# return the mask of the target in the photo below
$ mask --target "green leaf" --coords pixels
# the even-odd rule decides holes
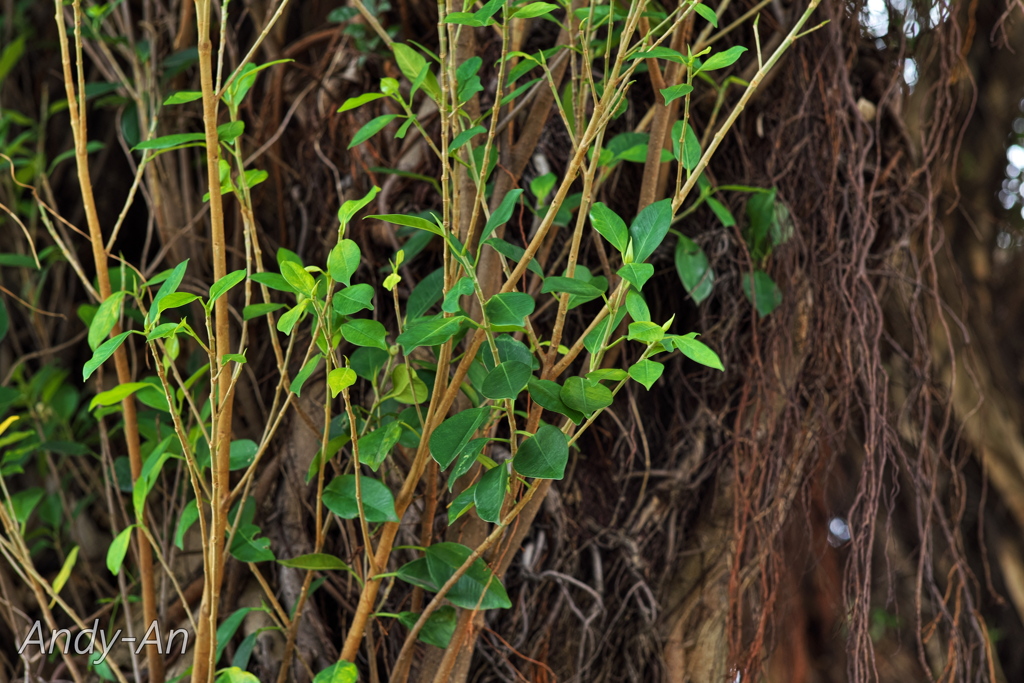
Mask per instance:
[[[360,377],[371,382],[376,382],[376,376],[385,365],[390,357],[388,353],[376,348],[370,347],[360,347],[354,351],[349,361],[349,365],[356,373]]]
[[[604,291],[591,284],[581,279],[571,278],[560,276],[550,276],[544,280],[542,288],[542,293],[568,293],[590,299],[596,298],[602,295]]]
[[[246,278],[245,277],[246,274],[244,270],[237,270],[226,275],[221,278],[211,286],[209,296],[209,305],[211,305],[226,292]]]
[[[385,460],[400,438],[402,430],[401,424],[396,421],[388,424],[358,439],[359,461],[369,466],[374,472],[378,469],[381,463]]]
[[[182,511],[179,519],[174,542],[176,547],[183,550],[184,546],[184,536],[188,529],[198,520],[198,510],[195,499],[190,499]]]
[[[661,326],[652,322],[641,321],[629,323],[627,340],[638,341],[645,344],[652,344],[661,341],[665,334]]]
[[[593,384],[580,377],[570,377],[565,382],[560,392],[560,397],[563,403],[568,407],[579,412],[588,417],[598,410],[610,406],[613,402],[613,396],[608,388],[598,383]]]
[[[76,544],[68,554],[58,574],[52,582],[52,589],[55,594],[59,594],[69,578],[76,563],[80,547]]]
[[[438,591],[438,586],[436,586],[430,576],[426,558],[424,557],[407,563],[400,568],[396,573],[398,578],[412,585],[434,592]]]
[[[436,77],[430,70],[425,58],[409,46],[395,41],[391,46],[398,66],[407,79],[414,82],[422,76],[421,82],[424,91],[436,102],[440,101],[441,91]]]
[[[519,8],[512,14],[512,18],[533,18],[542,16],[548,14],[553,11],[560,9],[559,5],[545,2],[532,2]]]
[[[478,558],[470,566],[466,572],[445,595],[451,603],[464,609],[478,609],[511,608],[511,603],[504,588],[483,561]],[[426,558],[431,580],[436,586],[443,586],[472,554],[471,549],[461,544],[448,542],[434,543],[426,549]]]
[[[652,360],[644,359],[636,363],[629,368],[629,376],[643,385],[646,389],[650,390],[653,385],[662,374],[664,370],[664,366],[660,363]]]
[[[349,239],[341,239],[329,253],[327,263],[329,273],[332,279],[347,286],[350,284],[352,275],[357,271],[360,261],[361,253],[357,243]]]
[[[386,340],[387,329],[378,321],[367,319],[355,319],[344,323],[341,327],[342,336],[349,342],[357,346],[377,347],[387,352],[388,348]]]
[[[34,510],[45,495],[45,491],[38,487],[33,487],[12,494],[9,507],[12,515],[17,523],[20,525],[24,525]],[[32,432],[22,432],[14,434],[8,435],[8,443],[13,443],[10,440],[15,438],[19,434],[24,436],[18,438],[17,440],[27,436]]]
[[[334,398],[345,389],[353,385],[357,378],[355,371],[350,368],[334,368],[329,372],[327,381],[330,389],[332,398]]]
[[[625,254],[630,240],[630,234],[623,219],[601,202],[597,202],[590,208],[590,221],[605,240],[621,254]]]
[[[322,357],[319,353],[308,360],[293,380],[288,390],[297,395],[301,395],[301,389],[305,382],[312,374],[321,361]]]
[[[474,290],[474,284],[472,278],[468,276],[464,276],[457,281],[448,292],[445,293],[442,305],[442,311],[450,313],[455,313],[460,310],[459,299],[463,296],[467,296],[473,294]]]
[[[485,243],[507,258],[518,263],[525,255],[525,249],[499,238],[489,238]],[[544,273],[535,259],[531,258],[527,268],[539,277],[543,277]]]
[[[707,346],[701,342],[696,340],[697,333],[690,333],[686,335],[678,336],[674,335],[668,339],[672,346],[692,360],[708,367],[724,371],[724,368],[720,359],[716,353]]]
[[[477,484],[474,483],[457,495],[453,501],[449,504],[448,515],[448,523],[450,527],[453,523],[475,506],[475,491]]]
[[[254,461],[259,449],[255,441],[248,439],[239,439],[231,442],[229,449],[229,470],[234,471],[246,468]]]
[[[106,559],[106,565],[111,574],[116,576],[119,572],[122,566],[127,553],[131,538],[131,533],[135,525],[130,525],[119,533],[113,540],[108,549]]]
[[[131,332],[124,332],[108,340],[99,346],[95,351],[91,359],[84,364],[83,368],[83,381],[87,380],[95,370],[113,354],[121,345]]]
[[[560,394],[562,387],[557,382],[531,377],[528,383],[528,389],[533,400],[544,408],[568,417],[576,424],[580,424],[584,418],[583,414],[578,411],[568,407],[561,399]]]
[[[88,343],[91,349],[95,350],[110,333],[116,324],[120,316],[122,302],[127,292],[121,291],[111,294],[98,308],[89,326]]]
[[[647,263],[629,263],[621,267],[617,272],[618,275],[630,283],[638,290],[642,290],[644,284],[654,275],[654,266]]]
[[[342,113],[356,108],[372,101],[385,97],[386,96],[382,93],[367,92],[355,97],[348,98],[337,111],[337,113]]]
[[[619,368],[601,368],[587,373],[585,377],[589,382],[594,383],[601,381],[612,381],[617,382],[623,380],[628,376],[626,371]]]
[[[230,353],[228,354],[224,354],[221,359],[221,364],[224,365],[229,362],[235,362],[241,364],[248,362],[246,358],[243,354]]]
[[[352,315],[362,310],[373,310],[372,302],[374,294],[372,286],[366,283],[360,283],[348,287],[334,294],[332,300],[333,308],[338,315]]]
[[[556,427],[543,423],[536,433],[521,444],[513,461],[513,467],[517,472],[526,477],[562,480],[568,460],[568,442],[564,433]],[[582,382],[582,378],[569,378],[578,379]]]
[[[360,475],[360,487],[365,518],[369,523],[399,522],[395,507],[393,495],[386,485],[374,478]],[[341,519],[355,519],[359,517],[355,475],[347,474],[336,477],[325,488],[323,494],[323,504]]]
[[[768,274],[761,270],[757,270],[752,274],[745,274],[741,281],[743,292],[748,300],[754,303],[759,317],[763,318],[773,312],[782,303],[782,295],[777,285]]]
[[[400,116],[396,114],[386,114],[376,117],[360,128],[354,136],[346,149],[351,149],[356,146],[369,139],[384,128],[388,124]]]
[[[304,300],[299,304],[292,308],[280,317],[277,322],[277,329],[287,335],[291,334],[295,326],[303,315],[309,304],[309,300]]]
[[[202,92],[198,91],[179,91],[169,96],[163,103],[165,105],[174,105],[186,103],[201,99],[202,97]]]
[[[159,303],[159,312],[180,307],[187,305],[200,298],[194,294],[183,292],[172,292],[161,299]]]
[[[137,391],[152,386],[144,382],[134,382],[119,385],[109,390],[97,394],[91,401],[89,407],[90,411],[99,406],[107,406],[121,402],[125,398],[131,395]]]
[[[355,664],[347,661],[339,661],[320,672],[313,678],[313,683],[357,683],[358,679],[358,670]]]
[[[685,96],[692,92],[693,88],[690,84],[680,84],[679,85],[671,86],[660,91],[666,105],[677,99]]]
[[[468,472],[481,454],[489,439],[485,438],[477,438],[470,441],[462,450],[459,454],[455,462],[449,475],[448,484],[448,490],[451,491],[455,483],[460,477]]]
[[[252,274],[250,279],[271,289],[291,293],[296,293],[294,289],[290,286],[280,274],[268,272],[257,272]]]
[[[485,396],[492,399],[515,399],[525,386],[532,375],[532,367],[517,361],[507,361],[498,364],[485,378],[480,388],[481,393]]]
[[[459,330],[463,322],[468,319],[463,316],[456,316],[449,318],[426,320],[409,325],[403,333],[398,336],[396,342],[402,346],[403,350],[407,355],[414,348],[422,346],[434,346],[442,344],[455,335]]]
[[[338,570],[347,571],[351,569],[344,561],[332,555],[323,553],[311,553],[284,560],[278,559],[277,562],[282,565],[287,567],[307,570],[328,571]]]
[[[225,144],[230,144],[236,140],[244,132],[245,122],[240,120],[238,121],[233,121],[222,124],[217,127],[218,140]]]
[[[432,457],[438,462],[442,470],[448,467],[469,443],[476,431],[482,427],[489,418],[489,408],[476,408],[462,411],[448,418],[437,427],[430,436],[429,445]]]
[[[696,167],[700,160],[701,156],[701,151],[700,142],[691,126],[686,123],[685,130],[685,137],[683,131],[684,121],[677,121],[673,126],[671,134],[672,138],[673,151],[673,155],[676,160],[681,160],[683,166],[686,170],[691,171]],[[683,137],[683,146],[680,150],[680,138]]]
[[[642,210],[634,220],[629,229],[631,238],[634,262],[641,262],[646,261],[661,243],[669,230],[672,220],[672,208],[670,199],[665,199],[650,205]]]
[[[243,320],[249,320],[266,315],[282,308],[288,307],[284,303],[263,303],[261,304],[252,304],[243,308]]]
[[[338,219],[341,226],[346,226],[357,213],[375,198],[380,191],[380,187],[374,186],[362,198],[345,201],[339,209],[338,214]]]
[[[486,128],[478,125],[460,133],[453,139],[448,148],[448,153],[452,154],[468,142],[473,137],[479,134],[488,132]]]
[[[252,562],[273,561],[277,558],[270,549],[270,540],[266,538],[256,538],[261,533],[259,527],[253,524],[242,524],[237,528],[230,550],[231,556],[242,562]]]
[[[484,309],[489,323],[493,326],[507,326],[522,327],[525,323],[525,318],[533,313],[536,305],[533,297],[526,293],[512,292],[494,294],[486,303]]]
[[[675,251],[675,267],[682,283],[687,291],[693,299],[695,303],[699,304],[711,294],[714,282],[715,275],[709,264],[707,257],[700,246],[685,236],[680,236]]]
[[[734,46],[726,50],[713,54],[704,61],[699,70],[700,71],[708,71],[720,69],[730,66],[737,61],[747,48],[743,46]]]
[[[651,317],[649,309],[645,301],[641,295],[632,288],[627,292],[626,301],[626,310],[634,321],[651,321]]]
[[[531,180],[529,186],[531,192],[534,196],[538,206],[543,203],[554,188],[557,178],[556,173],[551,172],[537,177]]]
[[[429,645],[441,648],[448,648],[457,624],[457,613],[454,607],[447,605],[440,607],[430,614],[419,633],[419,640]],[[407,611],[399,613],[398,618],[402,625],[411,630],[417,622],[420,615],[415,612]]]
[[[141,142],[132,148],[132,151],[153,150],[163,150],[186,144],[203,143],[205,140],[205,133],[182,133],[163,136]]]
[[[417,216],[410,216],[399,214],[370,215],[368,218],[373,218],[399,225],[420,229],[440,236],[444,236],[444,231],[440,226],[433,222]]]
[[[498,207],[491,215],[482,231],[479,239],[482,241],[486,240],[496,228],[508,222],[512,215],[516,204],[524,191],[521,189],[514,189],[507,193]]]
[[[698,4],[693,8],[698,14],[710,23],[716,28],[718,27],[718,17],[714,10],[707,6],[702,4]]]
[[[729,209],[721,202],[713,197],[706,198],[708,205],[724,227],[732,227],[736,225],[736,221]]]
[[[298,292],[308,295],[312,294],[316,287],[314,277],[300,265],[290,260],[280,262],[281,273],[287,283]]]
[[[397,364],[391,374],[392,386],[390,397],[401,403],[408,404],[422,403],[427,400],[429,393],[428,386],[416,373],[403,364]]]
[[[219,671],[216,679],[216,683],[259,683],[259,679],[255,675],[240,668],[240,667],[233,666]],[[219,642],[226,646],[229,639],[222,640],[218,637]],[[218,653],[221,653],[221,646],[218,644]],[[243,608],[248,612],[250,608]]]
[[[641,59],[646,59],[653,58],[664,59],[682,64],[687,64],[687,58],[676,50],[661,46],[657,46],[646,51],[642,51],[632,54],[630,60]]]
[[[163,282],[157,293],[154,297],[146,319],[146,324],[149,325],[156,321],[158,314],[161,309],[159,307],[161,301],[167,296],[176,291],[182,280],[187,268],[188,258],[177,265]]]
[[[499,463],[484,474],[474,488],[474,500],[478,514],[482,520],[493,523],[499,523],[501,510],[505,497],[509,479],[507,463]]]

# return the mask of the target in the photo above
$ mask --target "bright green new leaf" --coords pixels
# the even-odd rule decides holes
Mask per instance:
[[[672,220],[672,207],[670,199],[665,199],[645,207],[637,216],[629,228],[629,233],[632,239],[633,262],[644,262],[662,242],[670,227]]]
[[[291,334],[295,326],[304,314],[309,304],[309,300],[304,300],[288,311],[279,318],[277,322],[277,329],[281,332],[287,335]]]
[[[76,563],[80,547],[76,544],[68,554],[58,574],[52,582],[52,589],[55,594],[59,594],[69,578]],[[48,607],[52,608],[55,603],[55,598]]]
[[[357,378],[355,371],[348,367],[344,368],[333,368],[328,375],[328,385],[330,389],[332,398],[334,398],[345,389],[353,385]]]
[[[485,378],[480,388],[481,393],[485,396],[492,399],[515,399],[525,386],[532,375],[532,369],[529,365],[516,361],[506,361],[497,365]]]
[[[232,666],[218,672],[215,683],[258,683],[259,679],[255,675],[236,666]],[[228,640],[218,641],[226,645]]]
[[[736,45],[724,51],[713,54],[706,60],[705,60],[698,71],[710,71],[725,68],[735,63],[748,48]]]
[[[120,385],[98,394],[90,401],[89,410],[93,410],[96,406],[107,406],[119,403],[125,398],[139,390],[152,386],[144,382],[134,382]]]
[[[664,370],[664,366],[660,363],[652,360],[644,359],[636,363],[629,368],[629,376],[650,390],[654,383],[662,374]]]
[[[387,96],[383,93],[367,92],[355,97],[348,98],[337,111],[337,113],[342,113],[357,108],[362,105]]]
[[[665,333],[661,326],[652,322],[639,321],[641,322],[633,322],[629,324],[627,340],[638,341],[645,344],[651,344],[659,342],[664,337]]]
[[[355,215],[359,211],[372,201],[380,191],[380,187],[374,186],[362,198],[345,201],[339,209],[338,214],[338,219],[341,226],[347,226],[348,224]]]
[[[187,268],[188,258],[176,266],[174,268],[163,282],[152,302],[146,320],[147,325],[154,323],[160,310],[159,305],[163,298],[176,291],[182,280]]]
[[[413,371],[403,364],[397,364],[392,372],[392,390],[389,396],[401,403],[408,404],[423,403],[427,400],[429,393],[428,385]]]
[[[693,8],[696,12],[716,28],[718,27],[718,17],[714,10],[707,6],[702,4],[698,4]]]
[[[200,298],[198,295],[185,292],[172,292],[161,299],[158,308],[158,312],[162,312],[166,310],[177,308],[187,305]]]
[[[351,239],[342,239],[332,249],[328,256],[327,267],[331,278],[347,286],[350,284],[352,276],[358,268],[361,256],[359,246]]]
[[[347,661],[340,661],[320,672],[313,678],[313,683],[357,683],[358,679],[358,670],[355,664]]]
[[[316,286],[315,280],[311,274],[302,267],[290,260],[280,262],[281,273],[287,283],[299,292],[307,295],[312,294]]]
[[[560,5],[544,2],[532,2],[519,8],[512,14],[512,18],[533,18],[546,15],[553,11],[560,9]]]
[[[131,538],[131,533],[135,525],[130,525],[117,535],[109,546],[106,558],[106,566],[111,573],[116,576],[119,572],[126,556]]]
[[[517,472],[526,477],[562,480],[568,460],[568,442],[564,433],[556,427],[548,424],[542,424],[536,433],[521,444],[513,461],[513,467]]]
[[[469,443],[476,431],[482,427],[489,417],[489,410],[485,408],[476,408],[462,411],[448,418],[437,427],[430,436],[429,445],[432,457],[438,462],[442,469],[446,469]]]
[[[374,523],[399,521],[395,508],[393,495],[385,484],[373,478],[360,475],[360,490],[365,517],[368,522]],[[359,515],[355,475],[347,474],[336,477],[324,489],[323,502],[326,507],[342,519],[357,519]]]
[[[413,83],[420,79],[424,91],[436,102],[440,100],[441,92],[436,76],[430,70],[425,58],[412,48],[402,43],[396,42],[390,45],[398,65],[403,74]]]
[[[237,270],[226,275],[221,278],[211,286],[209,294],[209,305],[211,305],[225,293],[245,279],[245,270]]]
[[[346,340],[354,345],[374,347],[387,351],[388,347],[386,339],[387,329],[378,321],[367,319],[353,319],[341,325],[341,333]]]

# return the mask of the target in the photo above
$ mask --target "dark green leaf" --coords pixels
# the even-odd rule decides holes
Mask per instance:
[[[374,294],[372,286],[366,283],[361,283],[345,288],[333,295],[332,302],[335,312],[340,315],[351,315],[363,310],[373,310],[372,302]]]
[[[457,624],[457,613],[454,607],[447,605],[440,607],[430,614],[419,633],[419,640],[429,645],[441,648],[448,648]],[[411,630],[417,622],[420,615],[415,612],[405,611],[398,615],[399,621],[407,628]]]
[[[402,346],[403,350],[407,355],[414,348],[422,346],[434,346],[444,343],[458,332],[461,326],[466,319],[463,315],[449,318],[426,320],[408,326],[404,332],[398,336],[396,342]]]
[[[525,254],[525,249],[499,238],[490,238],[485,242],[499,253],[511,260],[517,262],[521,261]],[[544,273],[535,259],[531,258],[527,269],[542,278]]]
[[[508,222],[512,215],[516,204],[524,190],[520,189],[514,189],[507,193],[498,207],[491,215],[486,224],[479,238],[481,241],[485,241],[495,229]]]
[[[568,407],[561,399],[560,394],[562,387],[557,382],[531,377],[528,383],[528,389],[533,400],[544,408],[568,417],[576,424],[580,424],[585,417],[578,411]]]
[[[638,263],[646,260],[662,242],[670,227],[672,220],[672,207],[670,199],[665,199],[650,205],[641,211],[634,220],[629,229],[632,243],[633,261]]]
[[[560,392],[560,397],[563,403],[568,407],[579,412],[588,417],[596,411],[612,405],[613,397],[608,388],[600,384],[593,384],[580,377],[570,377],[565,382]]]
[[[508,326],[523,327],[525,318],[533,313],[535,308],[535,301],[528,293],[508,292],[495,294],[486,303],[484,307],[488,322],[493,326]]]
[[[618,275],[630,283],[638,290],[642,290],[643,286],[654,274],[654,266],[646,263],[630,263],[622,266],[617,272]]]
[[[480,388],[481,393],[485,396],[492,399],[515,399],[526,385],[532,374],[532,369],[529,365],[516,361],[506,361],[497,365],[485,378]]]
[[[386,485],[375,479],[360,475],[360,487],[365,518],[369,522],[374,523],[399,521],[395,508],[393,495]],[[323,491],[323,504],[342,519],[357,519],[359,515],[355,483],[355,475],[349,474],[336,477]]]
[[[487,522],[496,523],[500,522],[500,516],[502,505],[504,501],[509,478],[507,463],[499,463],[484,474],[475,487],[474,500],[479,517]]]
[[[486,133],[487,129],[482,126],[476,126],[458,134],[451,142],[448,149],[448,153],[452,154],[468,142],[473,137],[482,133]]]
[[[375,472],[401,438],[402,427],[398,422],[392,422],[358,439],[359,461],[369,466]]]
[[[449,591],[446,596],[453,604],[464,609],[478,609],[510,608],[511,603],[503,586],[481,559],[477,559]],[[443,542],[431,545],[426,551],[427,566],[433,583],[440,586],[453,576],[472,553],[471,549],[458,543]]]
[[[328,571],[337,570],[347,571],[351,568],[341,559],[329,554],[319,553],[311,553],[284,560],[277,560],[279,564],[287,567],[308,570]],[[324,492],[326,499],[326,488]]]
[[[521,444],[513,461],[513,467],[517,472],[526,477],[562,480],[568,460],[568,443],[565,434],[556,427],[543,423],[536,433]]]
[[[84,364],[83,368],[83,381],[87,380],[95,370],[113,354],[121,345],[131,332],[124,332],[108,340],[99,346],[95,351],[91,359]]]
[[[683,285],[695,302],[699,304],[711,294],[715,276],[702,249],[695,242],[681,235],[675,250],[675,267]]]
[[[384,128],[386,125],[399,116],[396,114],[387,114],[376,117],[360,128],[354,136],[346,149],[351,149],[361,143],[369,139]]]
[[[754,303],[759,317],[765,317],[774,311],[782,302],[782,295],[777,285],[767,273],[758,270],[751,274],[746,274],[741,281],[744,294],[748,300]]]
[[[489,412],[488,408],[476,408],[462,411],[448,418],[438,426],[430,436],[429,444],[432,457],[438,462],[442,469],[446,469],[468,444],[477,430],[488,420]]]

